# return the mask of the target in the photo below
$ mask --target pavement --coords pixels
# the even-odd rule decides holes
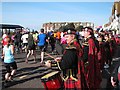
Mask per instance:
[[[11,82],[6,86],[4,84],[4,76],[6,72],[5,69],[4,65],[2,61],[0,63],[1,68],[0,69],[0,75],[2,75],[0,79],[1,83],[0,81],[1,86],[2,84],[1,89],[4,90],[17,90],[21,89],[22,90],[27,89],[31,90],[36,89],[34,90],[40,89],[44,89],[44,87],[41,81],[41,77],[50,72],[54,71],[56,70],[50,69],[48,68],[40,65],[40,53],[37,49],[37,62],[35,63],[32,58],[32,57],[29,58],[29,62],[27,63],[25,63],[26,53],[23,53],[15,54],[15,60],[17,64],[18,68],[15,77],[14,75],[14,80]],[[100,90],[105,89],[103,90],[107,90],[109,87],[109,90],[113,90],[112,89],[110,82],[110,77],[111,73],[116,65],[119,60],[120,62],[120,56],[119,54],[120,50],[120,46],[118,46],[118,49],[117,47],[116,52],[113,60],[112,67],[108,69],[104,69],[102,73],[102,77],[101,88]],[[46,55],[45,56],[45,61],[48,60],[52,60],[51,58]],[[48,51],[47,52],[53,56],[57,56],[55,55],[54,55]]]

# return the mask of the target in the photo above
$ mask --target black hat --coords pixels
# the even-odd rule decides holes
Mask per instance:
[[[44,31],[43,27],[40,31],[43,32],[44,32]]]
[[[68,28],[63,31],[65,35],[66,34],[76,34],[76,30],[73,28]]]
[[[90,27],[85,27],[85,31],[92,33],[93,33],[93,29]]]

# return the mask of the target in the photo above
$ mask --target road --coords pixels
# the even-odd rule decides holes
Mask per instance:
[[[33,90],[34,87],[35,90],[39,89],[43,89],[44,88],[41,82],[40,78],[47,73],[52,72],[50,71],[54,71],[53,70],[46,67],[40,66],[40,55],[38,49],[37,51],[37,61],[38,62],[34,63],[32,57],[29,58],[29,60],[28,64],[24,62],[26,61],[25,60],[26,54],[25,53],[15,54],[15,59],[17,63],[18,69],[13,81],[6,86],[4,86],[4,80],[5,70],[3,62],[0,62],[0,66],[3,68],[0,68],[0,73],[2,76],[2,78],[0,78],[2,80],[0,80],[2,84],[2,89],[5,90],[11,90],[9,89],[13,90],[13,89],[17,90],[22,89],[22,90],[24,89],[28,89],[28,88],[32,90]],[[111,89],[112,90],[110,83],[109,84],[110,75],[117,62],[120,61],[120,57],[119,59],[120,55],[119,53],[120,51],[120,46],[118,46],[118,49],[117,47],[116,52],[113,60],[112,67],[108,69],[104,69],[102,75],[101,90],[104,88],[105,90],[109,88],[109,90]],[[48,60],[52,60],[51,58],[45,55],[45,61]],[[55,56],[54,54],[53,56]]]

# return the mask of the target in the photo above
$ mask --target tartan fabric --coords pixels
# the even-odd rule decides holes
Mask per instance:
[[[75,81],[70,78],[68,79],[64,82],[64,84],[65,90],[79,90],[77,87],[77,81]]]
[[[76,86],[77,84],[77,89],[80,90],[88,90],[88,86],[86,80],[86,75],[85,77],[86,74],[85,73],[84,64],[82,56],[83,56],[83,51],[81,45],[80,45],[76,42],[74,42],[74,46],[75,45],[77,49],[78,59],[78,75],[77,73],[78,80]]]
[[[100,42],[99,46],[98,59],[98,60],[100,64],[100,69],[102,70],[104,68],[105,60],[105,49],[103,43],[105,42]]]
[[[91,37],[88,41],[89,45],[89,49],[88,58],[89,65],[87,66],[87,70],[86,75],[87,85],[89,86],[89,90],[93,90],[94,87],[94,90],[98,89],[100,85],[101,79],[100,67],[98,61],[98,59],[97,54],[98,56],[97,52],[97,48],[95,44],[93,39]]]
[[[78,63],[78,72],[77,76],[78,78],[77,87],[81,88],[79,89],[82,90],[87,90],[88,86],[86,80],[86,75],[85,77],[86,73],[85,75],[84,63],[80,60]]]

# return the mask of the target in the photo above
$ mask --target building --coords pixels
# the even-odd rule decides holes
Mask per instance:
[[[114,2],[112,9],[112,16],[111,29],[116,31],[117,35],[119,33],[120,35],[120,1],[116,1],[118,2]]]
[[[69,23],[74,23],[75,27],[82,26],[84,27],[89,26],[93,28],[94,28],[94,23],[88,22],[50,22],[48,23],[44,23],[43,26],[44,30],[48,32],[51,31],[57,30],[62,26],[64,26],[68,24]]]
[[[112,30],[114,32],[112,33],[120,34],[120,1],[116,1],[116,3],[115,1],[112,8],[112,12],[111,15],[109,19],[109,22],[108,23],[104,25],[104,29]]]

